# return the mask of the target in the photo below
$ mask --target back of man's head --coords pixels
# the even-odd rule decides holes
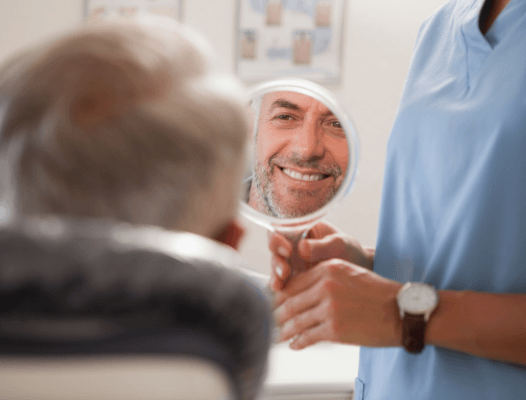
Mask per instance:
[[[79,217],[111,218],[136,224],[150,224],[212,236],[235,215],[243,163],[243,152],[248,129],[241,87],[232,77],[212,71],[206,44],[199,36],[176,23],[163,18],[142,17],[136,21],[108,20],[91,23],[52,42],[30,50],[10,60],[0,71],[0,99],[4,101],[0,135],[0,145],[10,173],[11,213],[18,215],[51,214]]]

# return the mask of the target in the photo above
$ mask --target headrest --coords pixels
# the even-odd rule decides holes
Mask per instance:
[[[227,369],[239,391],[240,398],[255,398],[265,375],[272,330],[272,317],[264,280],[251,273],[245,273],[243,261],[235,250],[205,238],[187,233],[174,233],[151,227],[136,227],[99,221],[79,221],[52,219],[32,219],[0,231],[0,354],[43,354],[144,353],[191,354],[212,360]]]

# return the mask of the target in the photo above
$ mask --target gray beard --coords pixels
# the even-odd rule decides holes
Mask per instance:
[[[325,196],[320,205],[316,208],[312,210],[303,210],[296,208],[292,209],[292,210],[282,206],[277,199],[275,185],[271,181],[269,175],[264,167],[260,165],[253,167],[253,183],[263,200],[266,209],[265,212],[268,215],[279,218],[298,218],[312,213],[321,208],[331,200],[337,192],[340,185],[332,187],[330,191]],[[315,192],[301,191],[297,191],[294,195],[299,204],[303,199],[310,198],[320,195]],[[342,174],[340,169],[338,175],[338,171],[333,175],[336,178]],[[275,166],[272,166],[270,173],[273,173]]]

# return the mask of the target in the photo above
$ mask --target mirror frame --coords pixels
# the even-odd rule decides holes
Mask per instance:
[[[308,80],[297,78],[283,78],[262,83],[252,88],[248,94],[249,100],[275,91],[291,91],[309,96],[323,103],[330,109],[340,122],[346,134],[349,155],[346,176],[335,196],[319,210],[301,217],[293,218],[279,218],[267,215],[255,210],[244,201],[240,199],[240,213],[247,219],[272,231],[276,230],[283,231],[295,231],[313,224],[338,206],[351,190],[355,180],[359,159],[359,141],[352,119],[330,91],[319,85]],[[248,149],[247,154],[252,154],[252,149]],[[250,134],[254,135],[252,124]],[[251,166],[252,159],[246,163]]]

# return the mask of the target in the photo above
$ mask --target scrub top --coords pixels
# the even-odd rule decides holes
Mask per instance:
[[[479,16],[484,0],[455,0],[447,3],[424,22],[419,32],[407,80],[388,144],[374,272],[399,282],[420,281],[432,284],[438,289],[469,290],[502,293],[526,293],[526,0],[511,0],[485,36],[479,30]],[[517,399],[526,397],[526,367],[477,357],[463,353],[428,345],[421,354],[413,355],[400,348],[361,348],[359,374],[355,384],[355,399]],[[526,345],[526,338],[517,338]]]

